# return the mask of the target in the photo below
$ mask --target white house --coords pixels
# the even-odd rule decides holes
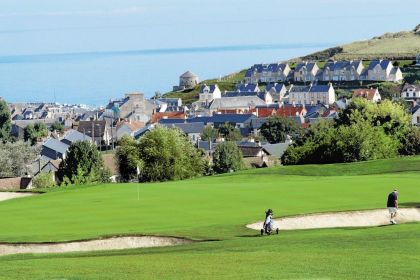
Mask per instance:
[[[391,61],[387,60],[372,60],[369,65],[368,69],[362,74],[362,79],[365,80],[380,81],[384,81],[397,82],[403,79],[402,73],[399,67],[393,66]]]
[[[401,92],[401,98],[402,98],[408,101],[420,101],[420,85],[409,84],[405,84]]]
[[[420,126],[420,106],[415,106],[417,107],[413,108],[412,113],[412,125]]]
[[[272,84],[268,84],[266,87],[266,91],[272,96],[274,102],[281,102],[285,95],[287,91],[287,90],[286,86],[282,83],[276,83]]]
[[[135,133],[144,127],[146,125],[142,122],[138,121],[131,121],[129,122],[122,122],[117,125],[116,132],[117,136],[117,140],[120,140],[124,135],[128,135],[134,137]]]
[[[381,96],[377,88],[372,88],[368,89],[357,89],[353,91],[353,98],[363,98],[375,103],[379,102],[381,100]]]
[[[221,98],[221,92],[217,84],[213,85],[207,85],[205,84],[200,87],[199,96],[199,102],[203,103],[206,105],[207,105],[216,98]]]

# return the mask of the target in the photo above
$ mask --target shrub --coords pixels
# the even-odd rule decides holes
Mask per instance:
[[[244,166],[242,158],[242,154],[240,150],[234,142],[227,141],[219,144],[216,148],[213,155],[213,168],[216,173],[224,173],[232,171],[236,171],[242,169]]]
[[[38,189],[39,188],[48,188],[55,187],[56,185],[56,183],[54,179],[54,174],[50,172],[46,173],[41,173],[34,177],[33,180],[33,187]]]
[[[268,142],[272,144],[276,143],[285,142],[287,138],[287,136],[291,136],[292,138],[296,138],[302,133],[302,129],[296,122],[289,118],[285,117],[274,116],[269,118],[266,122],[262,125],[260,130],[261,134]]]

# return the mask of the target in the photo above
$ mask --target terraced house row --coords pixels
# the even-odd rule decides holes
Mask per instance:
[[[269,83],[290,81],[301,82],[328,81],[356,81],[360,80],[375,81],[384,81],[397,82],[403,79],[402,73],[400,68],[393,65],[391,60],[372,60],[366,68],[361,60],[344,60],[342,61],[328,61],[322,69],[318,65],[316,62],[302,62],[296,65],[294,70],[286,63],[260,64],[256,64],[247,70],[245,77],[246,83],[258,83],[265,82]]]

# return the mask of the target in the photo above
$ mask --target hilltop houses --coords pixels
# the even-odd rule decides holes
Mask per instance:
[[[322,81],[350,81],[359,80],[364,68],[362,61],[358,60],[353,61],[328,61],[322,71],[321,78]]]
[[[272,83],[279,82],[283,82],[287,80],[291,70],[290,66],[286,63],[274,63],[270,64],[256,64],[251,67],[247,71],[245,75],[245,82],[251,84],[256,84],[261,82]]]
[[[369,89],[357,89],[353,91],[353,98],[363,98],[375,103],[381,101],[381,96],[377,88],[371,88]]]
[[[402,73],[399,67],[394,66],[390,60],[372,60],[367,68],[361,76],[361,80],[380,81],[384,81],[397,82],[403,79]]]
[[[328,105],[335,103],[335,90],[331,84],[325,85],[315,85],[311,84],[308,86],[294,86],[293,84],[289,90],[289,103],[294,104],[319,104],[317,103]]]
[[[320,71],[320,69],[316,63],[317,62],[302,62],[297,65],[294,71],[294,81],[299,82],[312,82],[317,80],[317,77]]]

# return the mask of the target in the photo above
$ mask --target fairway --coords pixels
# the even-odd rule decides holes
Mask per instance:
[[[420,189],[418,185],[420,177],[420,157],[362,163],[331,165],[303,166],[283,167],[245,171],[232,174],[174,182],[146,184],[117,184],[71,187],[64,189],[51,190],[44,194],[0,202],[0,242],[49,242],[92,239],[96,238],[126,235],[152,235],[190,238],[201,242],[173,247],[97,252],[87,252],[45,255],[15,255],[0,257],[0,279],[219,279],[301,279],[305,278],[330,279],[416,279],[420,268],[420,223],[381,227],[307,230],[280,232],[279,236],[259,237],[255,230],[247,229],[244,225],[264,219],[264,209],[273,208],[277,217],[314,213],[385,208],[387,194],[396,187],[400,190],[400,207],[418,207],[420,203]],[[387,252],[392,252],[394,257],[390,258]]]

